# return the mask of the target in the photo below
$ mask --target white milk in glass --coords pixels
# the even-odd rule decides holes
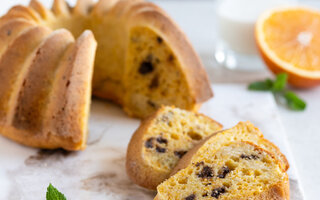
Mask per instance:
[[[261,68],[262,64],[257,51],[254,34],[254,26],[256,21],[261,13],[268,9],[281,6],[287,6],[296,2],[297,1],[283,0],[220,0],[217,5],[217,11],[216,9],[219,37],[215,53],[215,58],[218,63],[228,68],[234,69],[255,70]]]

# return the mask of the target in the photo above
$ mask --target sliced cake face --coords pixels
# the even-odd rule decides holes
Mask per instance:
[[[163,38],[150,29],[145,27],[135,27],[131,29],[127,53],[126,68],[124,79],[125,89],[125,109],[130,115],[140,117],[146,117],[148,114],[153,112],[162,105],[170,105],[173,101],[177,107],[190,110],[194,104],[194,100],[190,92],[190,88],[186,78],[185,72],[181,68],[180,64],[172,50]]]
[[[206,116],[197,113],[191,112],[177,108],[166,106],[168,107],[162,107],[152,116],[142,122],[140,126],[134,134],[129,144],[127,152],[127,160],[126,164],[127,168],[127,172],[131,179],[137,184],[146,188],[155,190],[157,185],[158,185],[167,178],[180,159],[193,147],[203,139],[206,138],[213,133],[222,129],[222,125]]]
[[[221,147],[231,142],[240,141],[248,141],[256,145],[260,146],[267,151],[272,153],[280,161],[280,165],[283,171],[285,171],[289,168],[289,164],[286,158],[276,146],[268,140],[264,139],[262,133],[252,123],[248,122],[239,122],[237,125],[229,129],[218,132],[207,139],[206,143],[210,143],[210,152],[215,152]],[[198,149],[192,157],[188,156],[185,158],[183,158],[187,160],[184,162],[191,162],[194,157],[199,158],[205,157],[207,149]],[[183,162],[180,162],[175,168],[172,173],[173,174],[180,170],[184,168]]]
[[[148,165],[158,170],[162,170],[168,173],[170,173],[181,157],[189,151],[193,146],[209,136],[213,133],[222,129],[222,125],[203,115],[172,107],[163,107],[157,116],[152,121],[143,137],[144,144],[142,154]]]
[[[257,146],[247,142],[232,142],[221,147],[213,153],[210,148],[211,144],[207,143],[199,149],[204,153],[203,157],[196,157],[188,164],[186,168],[180,171],[157,187],[158,193],[156,200],[183,200],[218,199],[222,200],[243,199],[289,199],[288,194],[288,179],[287,174],[282,171],[277,160],[270,154]]]

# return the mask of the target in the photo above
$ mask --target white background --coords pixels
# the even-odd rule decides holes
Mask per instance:
[[[320,88],[316,88],[311,90],[297,91],[299,95],[307,101],[308,105],[307,109],[302,112],[293,112],[281,107],[279,109],[288,137],[292,152],[295,158],[298,171],[307,200],[318,200],[320,187],[320,129]],[[191,1],[162,1],[158,0],[157,3],[166,10],[178,23],[188,36],[201,57],[209,73],[210,77],[213,82],[241,82],[247,83],[253,80],[270,76],[270,73],[266,70],[257,73],[239,72],[233,72],[215,67],[212,61],[212,55],[215,43],[217,39],[216,32],[214,8],[215,10],[215,1],[201,1],[197,0]],[[12,6],[16,4],[27,4],[29,0],[0,0],[0,14],[4,13]],[[313,0],[304,3],[315,8],[320,8],[320,1]],[[52,0],[40,0],[47,6],[51,5]]]

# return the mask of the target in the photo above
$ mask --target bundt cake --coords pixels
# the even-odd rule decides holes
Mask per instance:
[[[196,150],[185,155],[188,159],[180,160],[179,164],[184,165],[185,168],[176,173],[157,187],[158,192],[155,200],[204,200],[208,199],[231,200],[239,199],[256,200],[269,200],[273,199],[282,200],[289,200],[289,185],[288,176],[286,172],[282,170],[281,166],[273,154],[252,143],[244,141],[231,141],[217,148],[211,149],[216,145],[209,140]]]
[[[162,182],[169,177],[172,170],[183,155],[196,144],[213,133],[222,129],[222,125],[208,117],[204,115],[197,113],[184,110],[170,106],[163,106],[151,116],[141,122],[140,126],[133,135],[128,146],[126,163],[127,173],[133,182],[143,187],[154,190]]]
[[[138,0],[101,0],[94,4],[91,0],[79,0],[74,7],[70,7],[64,0],[54,0],[53,7],[49,10],[36,0],[32,0],[28,6],[13,6],[0,20],[0,75],[2,82],[0,89],[0,133],[25,145],[44,148],[64,148],[70,150],[77,150],[85,147],[88,116],[91,92],[98,97],[111,100],[121,105],[130,116],[144,118],[153,112],[162,105],[172,105],[189,110],[195,110],[203,102],[213,96],[206,73],[198,57],[182,32],[172,20],[159,8],[151,3]],[[78,38],[75,42],[73,37]]]

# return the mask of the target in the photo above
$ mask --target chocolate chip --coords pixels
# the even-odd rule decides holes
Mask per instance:
[[[217,199],[218,199],[220,195],[226,192],[226,189],[223,187],[218,187],[220,188],[216,188],[212,190],[211,196]]]
[[[157,39],[157,41],[160,45],[163,41],[163,39],[162,38],[158,36]]]
[[[163,148],[157,145],[156,147],[156,151],[159,153],[165,153],[166,152],[166,148]]]
[[[195,194],[193,194],[189,195],[189,196],[184,199],[186,200],[195,200],[195,196],[196,198]]]
[[[212,178],[213,176],[213,172],[212,168],[208,166],[204,166],[200,173],[197,174],[199,178]]]
[[[204,162],[202,161],[200,162],[198,162],[194,165],[197,167],[201,166],[199,165],[204,165]]]
[[[241,154],[240,158],[248,160],[253,160],[251,159],[255,160],[259,159],[259,156],[253,154],[249,155]]]
[[[150,100],[148,100],[147,103],[148,105],[154,108],[156,108],[156,104]]]
[[[156,139],[158,143],[163,144],[167,144],[168,142],[168,140],[167,139],[160,136]]]
[[[146,148],[153,148],[153,142],[154,138],[148,138],[150,139],[146,140],[145,145]]]
[[[7,32],[7,36],[10,36],[12,32],[13,31],[9,30]]]
[[[219,171],[218,176],[218,178],[225,178],[228,173],[230,173],[230,169],[226,166],[222,167]]]
[[[181,158],[188,152],[183,150],[182,150],[180,151],[174,151],[174,154],[180,158]]]
[[[149,85],[149,89],[153,89],[158,87],[159,85],[159,76],[157,75],[155,75],[152,79]]]
[[[168,57],[168,61],[171,62],[174,60],[174,57],[171,53]]]
[[[202,194],[202,197],[207,197],[208,195],[209,194],[206,193]]]
[[[154,69],[154,67],[151,61],[143,61],[140,65],[139,70],[138,70],[140,74],[144,75],[147,74],[151,73]]]

